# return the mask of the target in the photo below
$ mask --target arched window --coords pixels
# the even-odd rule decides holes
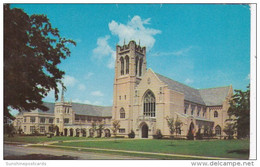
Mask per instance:
[[[139,66],[139,76],[143,75],[142,74],[142,67],[143,59],[140,59]]]
[[[138,71],[138,57],[136,57],[135,60],[135,74],[137,77]]]
[[[125,112],[124,108],[121,108],[120,111],[120,118],[125,118]]]
[[[146,116],[155,117],[155,111],[156,107],[155,102],[155,98],[154,94],[150,91],[146,92],[146,93],[144,97],[143,110],[143,114]]]
[[[218,136],[222,135],[221,134],[221,128],[218,124],[215,128],[215,134]]]
[[[214,116],[215,118],[218,117],[218,112],[216,111],[214,111]]]
[[[127,56],[125,57],[126,63],[126,74],[129,74],[129,56]]]
[[[121,75],[124,75],[124,61],[123,57],[120,58],[121,66]]]

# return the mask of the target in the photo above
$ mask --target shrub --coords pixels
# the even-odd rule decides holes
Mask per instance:
[[[157,129],[155,136],[154,134],[153,137],[155,139],[162,139],[163,136],[160,129]]]
[[[135,138],[135,134],[133,130],[131,130],[131,131],[128,135],[129,138]]]
[[[201,129],[200,128],[196,134],[196,139],[198,140],[202,140],[203,138],[201,133]]]

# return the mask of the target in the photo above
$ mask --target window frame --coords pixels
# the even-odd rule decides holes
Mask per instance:
[[[143,99],[143,114],[144,116],[153,117],[153,118],[156,117],[156,99],[154,93],[150,90],[146,91],[146,92]]]
[[[120,118],[125,118],[125,114],[126,116],[124,108],[121,108],[120,111]]]
[[[214,111],[214,118],[218,118],[218,114],[219,116],[218,112],[219,111]]]

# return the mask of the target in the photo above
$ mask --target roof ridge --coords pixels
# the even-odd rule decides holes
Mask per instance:
[[[200,90],[212,89],[219,88],[226,88],[232,86],[230,85],[226,86],[221,86],[208,88],[201,88],[197,90]]]
[[[76,102],[71,102],[71,104],[79,104],[92,106],[99,107],[113,107],[111,106],[107,106],[97,105],[84,103]]]

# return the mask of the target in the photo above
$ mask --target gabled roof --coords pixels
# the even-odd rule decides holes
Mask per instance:
[[[72,103],[72,110],[78,115],[85,115],[96,116],[100,116],[107,117],[112,116],[112,106],[100,106],[85,104],[76,103]]]
[[[198,90],[188,86],[164,76],[157,73],[155,73],[161,81],[165,83],[168,87],[169,89],[174,90],[180,92],[184,94],[184,98],[185,100],[199,104],[205,105],[205,104],[201,96],[199,91]]]
[[[111,117],[112,115],[112,106],[99,106],[87,104],[73,103],[72,104],[72,110],[76,113],[74,114],[81,115],[98,116],[107,117]],[[44,102],[44,105],[50,109],[46,111],[43,111],[39,109],[37,109],[30,112],[34,113],[50,113],[54,114],[54,111],[55,103]]]
[[[223,102],[227,96],[230,89],[230,86],[221,87],[204,89],[196,89],[188,86],[164,76],[157,73],[155,73],[159,79],[167,85],[169,89],[174,90],[180,92],[184,94],[184,99],[188,101],[203,105],[210,106],[222,105],[224,103]]]
[[[202,98],[207,106],[211,106],[222,105],[223,102],[227,96],[230,89],[230,86],[226,86],[224,87],[211,88],[205,89],[200,89],[199,91]]]

